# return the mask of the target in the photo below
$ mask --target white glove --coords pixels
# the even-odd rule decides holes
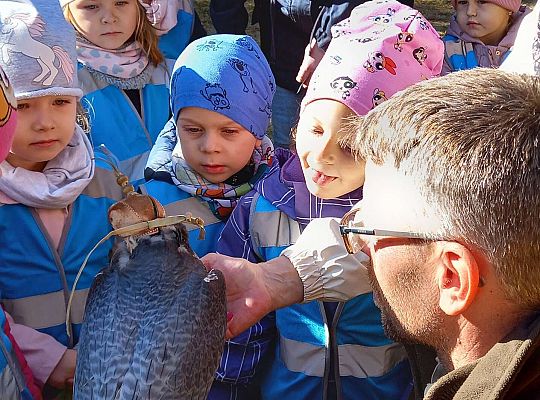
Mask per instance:
[[[304,302],[315,300],[336,301],[346,301],[358,295],[371,292],[371,287],[369,281],[366,267],[370,261],[368,256],[362,252],[352,255],[347,253],[339,228],[339,220],[335,218],[320,218],[312,220],[302,233],[295,244],[284,250],[281,254],[289,259],[297,271],[303,283],[304,289]]]

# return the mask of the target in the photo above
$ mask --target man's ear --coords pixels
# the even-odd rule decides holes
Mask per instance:
[[[436,278],[440,293],[439,304],[440,308],[448,315],[456,316],[465,312],[475,299],[479,285],[479,266],[472,252],[464,246],[456,242],[438,242],[440,253],[439,268]]]

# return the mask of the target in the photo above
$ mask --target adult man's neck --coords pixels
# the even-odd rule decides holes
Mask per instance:
[[[509,303],[503,304],[493,304],[489,309],[482,312],[472,312],[457,317],[456,325],[454,330],[456,333],[455,338],[447,342],[446,349],[437,349],[439,359],[447,371],[457,369],[475,361],[487,354],[497,343],[502,341],[507,336],[530,315],[524,312],[516,306]]]

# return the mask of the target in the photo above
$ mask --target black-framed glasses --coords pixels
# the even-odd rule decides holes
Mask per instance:
[[[357,208],[346,213],[343,217],[340,223],[340,232],[348,253],[353,254],[361,251],[365,244],[360,235],[364,235],[390,237],[416,239],[431,241],[436,240],[444,240],[444,238],[438,237],[432,234],[419,233],[413,232],[388,230],[371,228],[362,226],[354,222],[355,215],[361,210]]]

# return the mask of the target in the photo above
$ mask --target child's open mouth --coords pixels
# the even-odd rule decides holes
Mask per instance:
[[[322,173],[320,171],[314,170],[314,174],[312,178],[312,179],[316,184],[320,186],[324,186],[328,184],[336,179],[337,178],[333,176],[329,176]]]

